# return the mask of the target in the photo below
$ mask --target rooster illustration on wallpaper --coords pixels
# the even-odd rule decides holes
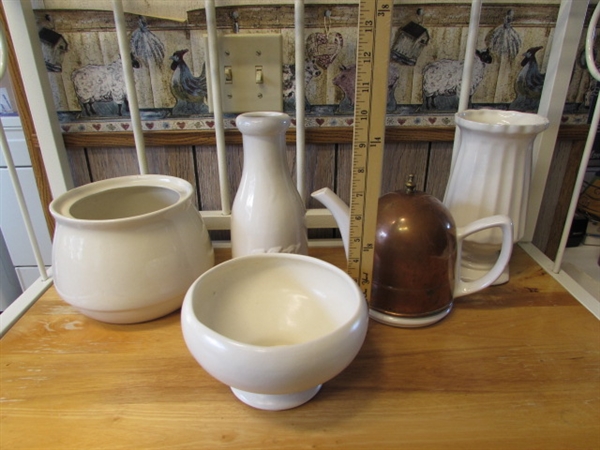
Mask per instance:
[[[173,72],[171,80],[171,91],[176,99],[176,103],[173,109],[173,115],[177,116],[208,113],[208,107],[205,101],[207,94],[206,65],[203,65],[202,72],[198,77],[194,76],[191,70],[184,60],[184,56],[188,51],[188,49],[176,50],[170,58],[172,60],[171,69]]]
[[[525,53],[521,64],[522,68],[518,75],[514,85],[517,96],[514,101],[510,104],[510,109],[520,111],[537,110],[545,78],[545,74],[540,72],[536,57],[536,53],[544,47],[539,46],[530,48]]]

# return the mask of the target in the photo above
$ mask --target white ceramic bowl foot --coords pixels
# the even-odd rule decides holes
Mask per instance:
[[[240,390],[232,387],[231,390],[237,398],[248,405],[258,409],[276,411],[294,408],[307,402],[315,396],[319,392],[321,385],[315,387],[298,393],[277,395],[259,394]]]
[[[369,314],[372,319],[384,324],[402,328],[416,328],[431,325],[441,320],[449,314],[452,308],[452,304],[444,310],[438,313],[420,317],[400,317],[389,315],[370,309]]]

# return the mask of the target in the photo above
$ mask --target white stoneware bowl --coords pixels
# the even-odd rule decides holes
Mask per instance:
[[[159,175],[136,175],[103,180],[73,189],[58,197],[51,203],[50,210],[56,221],[53,249],[53,266],[54,284],[60,296],[84,314],[97,320],[113,323],[133,323],[155,319],[179,308],[189,287],[201,274],[214,265],[213,248],[201,217],[192,200],[195,191],[191,184],[181,178]]]
[[[354,281],[344,272],[331,264],[308,256],[292,254],[258,254],[236,258],[220,264],[203,274],[191,287],[185,297],[181,314],[183,336],[190,352],[200,365],[215,378],[230,387],[239,400],[257,409],[280,410],[296,407],[310,400],[319,390],[322,384],[336,376],[352,362],[364,342],[368,324],[368,309],[364,297]]]

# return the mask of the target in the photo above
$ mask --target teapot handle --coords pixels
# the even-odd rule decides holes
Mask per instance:
[[[497,280],[504,270],[508,263],[512,254],[513,242],[513,225],[510,217],[503,215],[496,215],[477,220],[463,227],[457,227],[457,256],[454,295],[454,299],[476,292],[487,287]],[[460,278],[462,254],[462,245],[465,238],[470,235],[480,231],[495,227],[500,227],[502,231],[502,244],[499,256],[496,262],[489,272],[478,279],[471,281],[464,281]]]

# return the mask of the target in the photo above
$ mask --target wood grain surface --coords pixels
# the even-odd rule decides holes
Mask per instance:
[[[1,340],[0,448],[12,449],[129,449],[296,448],[525,449],[596,449],[600,447],[600,323],[521,250],[516,248],[511,264],[511,282],[458,300],[452,313],[437,325],[420,329],[396,329],[371,321],[366,341],[355,361],[342,373],[325,384],[316,398],[296,409],[279,412],[258,411],[236,400],[228,388],[210,377],[192,358],[181,337],[179,311],[152,322],[134,325],[108,325],[88,319],[64,303],[51,288]],[[343,251],[336,249],[312,249],[313,255],[344,267]],[[218,262],[228,257],[227,251],[217,251]]]

